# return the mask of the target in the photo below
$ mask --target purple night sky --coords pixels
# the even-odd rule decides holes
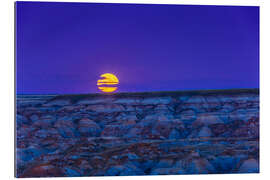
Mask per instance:
[[[95,83],[102,73],[114,73],[119,79],[120,83],[117,92],[152,91],[169,91],[193,89],[220,89],[243,88],[259,88],[259,7],[253,7],[165,5],[105,4],[84,3],[56,3],[16,2],[16,32],[17,94],[47,94],[94,93],[99,92]]]

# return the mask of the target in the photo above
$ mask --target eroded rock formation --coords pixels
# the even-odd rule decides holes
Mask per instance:
[[[75,176],[133,175],[182,174],[215,173],[243,173],[259,171],[259,94],[257,89],[248,90],[193,91],[181,92],[141,93],[127,93],[107,95],[77,95],[61,96],[17,95],[16,132],[16,157],[17,177]]]

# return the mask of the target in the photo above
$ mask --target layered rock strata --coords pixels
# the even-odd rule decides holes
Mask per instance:
[[[135,93],[124,93],[105,95],[100,94],[78,95],[17,95],[16,124],[16,177],[96,176],[127,175],[199,174],[212,173],[246,173],[259,172],[259,94],[258,89],[246,89],[242,90],[185,91],[177,92]]]

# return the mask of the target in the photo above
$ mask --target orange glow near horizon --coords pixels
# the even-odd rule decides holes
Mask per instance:
[[[104,78],[103,79],[99,79],[97,82],[98,89],[99,89],[103,92],[113,92],[117,90],[117,87],[101,86],[104,85],[118,85],[119,83],[119,81],[117,77],[113,74],[109,73],[104,73],[106,74],[102,74],[100,77]]]
[[[117,90],[117,87],[98,87],[101,91],[106,92],[113,92]]]

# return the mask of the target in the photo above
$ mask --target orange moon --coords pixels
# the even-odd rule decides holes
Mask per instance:
[[[113,74],[109,73],[106,73],[99,76],[103,79],[98,79],[97,83],[98,89],[102,91],[103,92],[110,93],[108,92],[113,92],[117,90],[117,87],[116,87],[119,83],[119,81],[117,77]]]

